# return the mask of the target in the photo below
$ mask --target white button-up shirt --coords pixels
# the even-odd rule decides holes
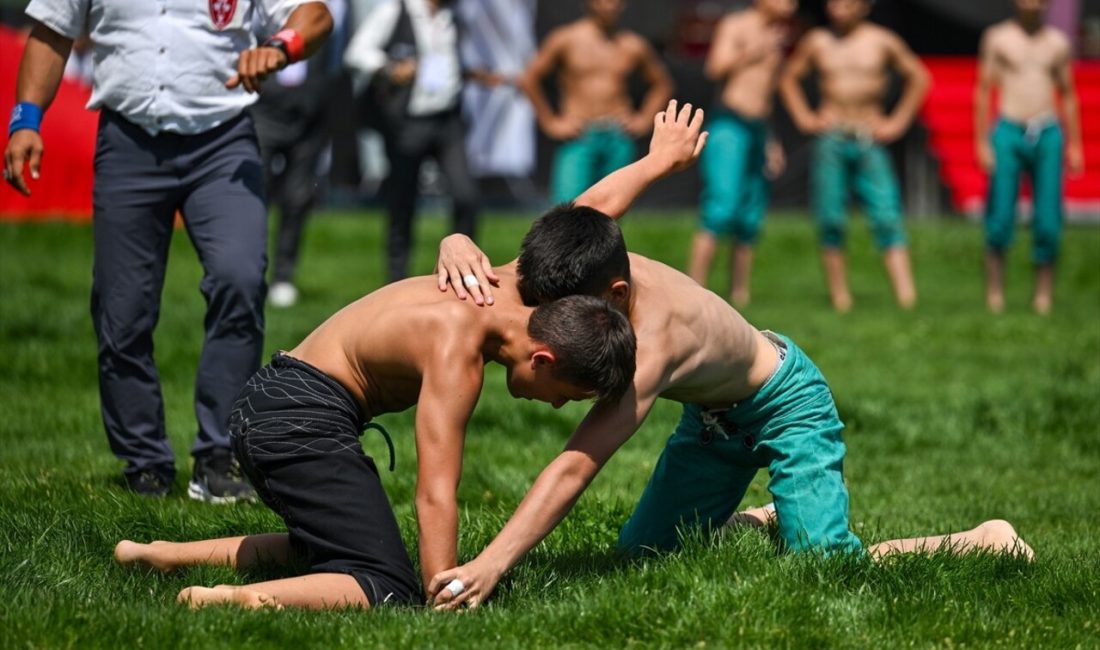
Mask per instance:
[[[280,30],[295,7],[314,0],[32,0],[25,13],[61,35],[75,39],[88,32],[93,44],[93,91],[87,108],[108,107],[152,134],[165,131],[183,134],[203,133],[233,118],[258,98],[239,86],[231,91],[223,86],[235,73],[240,52],[255,46],[257,37],[264,38]]]
[[[428,115],[441,112],[457,106],[462,88],[462,71],[458,51],[458,32],[453,11],[447,7],[441,7],[433,15],[426,0],[391,0],[380,5],[364,19],[345,52],[345,62],[349,67],[371,76],[388,63],[385,49],[396,27],[400,14],[400,4],[404,2],[410,16],[416,43],[417,72],[409,100],[408,112],[412,115]]]

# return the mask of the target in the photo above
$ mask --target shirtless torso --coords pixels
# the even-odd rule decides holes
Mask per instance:
[[[791,58],[781,82],[781,91],[796,123],[803,132],[816,133],[836,129],[867,133],[880,142],[891,142],[904,134],[915,116],[928,84],[927,72],[908,46],[893,32],[863,20],[846,32],[816,28],[806,35]],[[884,100],[891,67],[906,81],[901,99],[891,114],[885,114]],[[816,111],[811,109],[799,85],[800,81],[812,69],[817,69],[820,81],[821,103]]]
[[[1056,83],[1062,69],[1070,59],[1071,53],[1068,38],[1055,28],[1043,26],[1035,34],[1029,34],[1014,19],[994,25],[986,32],[982,44],[982,66],[987,67],[1000,94],[1000,113],[1012,121],[1023,122],[1040,115],[1054,112]]]
[[[718,26],[705,68],[708,77],[721,83],[720,97],[722,104],[747,118],[756,119],[766,118],[771,114],[778,71],[783,58],[782,48],[787,38],[786,28],[769,20],[763,13],[753,8],[726,16]]]
[[[551,138],[566,139],[575,137],[589,124],[605,121],[618,123],[633,136],[642,135],[650,130],[652,117],[671,94],[671,80],[652,48],[640,35],[626,30],[605,31],[593,19],[585,18],[551,32],[530,64],[522,82],[523,88],[531,100],[541,127]],[[628,90],[629,76],[639,70],[651,86],[639,110],[635,112]],[[542,79],[556,71],[561,95],[559,110],[555,113],[541,88]]]

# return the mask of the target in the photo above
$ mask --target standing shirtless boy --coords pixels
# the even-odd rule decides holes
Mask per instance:
[[[505,366],[512,395],[561,405],[575,399],[618,400],[633,376],[635,341],[628,320],[604,301],[587,297],[560,301],[532,310],[521,303],[514,274],[505,268],[495,274],[501,281],[495,308],[488,311],[432,291],[434,277],[413,278],[383,287],[337,312],[291,351],[279,354],[247,382],[235,405],[229,422],[234,453],[263,501],[284,519],[288,532],[179,543],[121,541],[114,552],[120,564],[141,564],[163,571],[202,564],[229,565],[241,570],[262,562],[284,564],[296,558],[309,568],[305,575],[240,586],[190,587],[179,593],[179,601],[195,607],[216,603],[234,603],[249,607],[376,607],[383,604],[422,604],[421,589],[372,459],[364,454],[358,438],[364,427],[382,428],[368,422],[376,416],[417,406],[415,427],[417,458],[416,506],[423,585],[434,574],[457,564],[458,491],[466,427],[481,390],[485,363],[495,361]]]
[[[655,134],[667,143],[679,139],[679,154],[666,147],[609,176],[579,198],[575,206],[560,206],[538,220],[524,239],[519,260],[503,268],[516,270],[524,302],[534,304],[577,293],[603,296],[627,312],[637,336],[637,367],[633,382],[619,402],[594,405],[567,443],[564,450],[542,471],[502,531],[472,562],[434,576],[428,592],[441,607],[476,606],[487,598],[503,574],[560,522],[608,459],[639,428],[659,396],[683,403],[683,413],[631,518],[622,527],[618,546],[627,553],[675,547],[681,526],[721,527],[731,516],[759,468],[768,468],[778,530],[788,549],[857,553],[863,546],[848,526],[848,495],[841,470],[846,450],[840,435],[842,428],[828,384],[809,358],[787,337],[754,328],[730,304],[671,267],[627,251],[616,222],[648,184],[690,163],[702,149],[701,113],[690,119],[690,104],[678,112],[674,101],[657,117]],[[898,552],[984,549],[1032,555],[1009,523],[994,519],[962,533],[882,542],[867,549],[874,558]],[[468,275],[481,260],[471,241],[456,235],[441,244],[441,265]],[[771,509],[757,509],[742,516],[763,523]],[[456,253],[443,249],[452,241],[460,242]]]
[[[709,143],[702,153],[700,163],[703,185],[700,228],[694,236],[688,275],[705,287],[719,237],[733,237],[731,265],[731,302],[740,308],[750,302],[750,279],[754,247],[768,203],[768,176],[774,177],[783,171],[784,161],[782,147],[770,136],[768,124],[784,45],[788,36],[787,23],[797,7],[797,0],[757,0],[751,8],[728,15],[719,23],[705,66],[706,76],[721,85],[719,105],[708,114]]]
[[[531,101],[541,128],[552,139],[563,141],[556,153],[551,176],[551,200],[556,203],[572,200],[603,176],[632,162],[635,156],[634,138],[645,135],[652,126],[652,118],[670,98],[673,86],[670,76],[652,48],[639,34],[617,27],[626,0],[585,0],[587,14],[583,18],[554,30],[548,35],[520,81],[520,85]],[[636,70],[640,70],[650,86],[638,112],[634,112],[628,88],[628,78]],[[557,69],[561,104],[556,114],[542,89],[542,80]]]
[[[986,251],[986,300],[989,310],[999,314],[1004,308],[1003,278],[1005,252],[1013,237],[1020,173],[1030,174],[1033,191],[1032,231],[1035,274],[1033,309],[1040,314],[1048,314],[1052,308],[1054,267],[1059,247],[1062,224],[1062,167],[1064,154],[1071,174],[1083,172],[1083,157],[1078,105],[1071,69],[1072,51],[1067,37],[1057,29],[1043,23],[1048,0],[1015,0],[1016,17],[987,28],[981,43],[981,58],[974,105],[975,136],[978,162],[991,175],[985,211]],[[990,135],[989,128],[990,91],[996,87],[1000,93],[999,119]],[[1069,146],[1064,143],[1054,100],[1060,92]]]
[[[899,306],[911,309],[917,299],[903,225],[900,193],[897,178],[884,145],[899,139],[909,128],[930,83],[926,69],[899,36],[866,20],[874,0],[827,0],[830,29],[814,29],[803,38],[787,64],[780,81],[780,91],[795,124],[804,133],[816,135],[810,182],[811,197],[822,246],[822,260],[833,307],[842,313],[850,310],[853,301],[847,284],[845,255],[843,251],[848,193],[852,188],[866,210]],[[892,114],[883,113],[883,102],[891,66],[905,81],[905,90]],[[820,79],[821,102],[816,111],[810,107],[799,83],[814,68]]]

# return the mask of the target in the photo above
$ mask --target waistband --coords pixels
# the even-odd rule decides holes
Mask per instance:
[[[726,117],[731,118],[743,124],[748,127],[766,129],[768,123],[765,118],[757,118],[749,117],[734,109],[728,107],[722,104],[716,104],[709,109],[709,114],[713,117]]]
[[[389,453],[389,469],[392,473],[395,468],[395,449],[390,434],[380,424],[374,423],[364,417],[357,401],[347,389],[325,372],[306,362],[290,356],[284,352],[280,351],[273,354],[270,364],[273,368],[292,368],[307,373],[324,384],[336,395],[340,397],[355,415],[360,432],[369,429],[377,430],[383,437],[387,445]]]

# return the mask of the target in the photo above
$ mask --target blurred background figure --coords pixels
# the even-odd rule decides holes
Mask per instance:
[[[317,197],[321,180],[327,175],[327,159],[333,133],[328,118],[339,84],[349,83],[342,73],[342,56],[347,37],[348,6],[345,0],[326,0],[334,23],[333,31],[318,53],[307,60],[297,62],[279,71],[263,84],[259,100],[252,108],[263,161],[268,204],[278,210],[279,218],[275,244],[273,271],[267,302],[275,307],[289,307],[297,302],[299,294],[294,279],[305,223]]]
[[[1063,155],[1071,175],[1078,176],[1085,171],[1077,95],[1071,70],[1072,50],[1065,33],[1044,23],[1048,0],[1015,0],[1016,17],[987,28],[982,40],[974,107],[976,155],[984,170],[991,175],[985,212],[986,256],[986,300],[989,310],[997,314],[1004,310],[1004,259],[1014,231],[1020,174],[1025,173],[1031,178],[1033,208],[1032,212],[1033,258],[1035,266],[1033,309],[1044,316],[1052,309],[1054,272],[1060,241],[1063,216]],[[989,130],[990,92],[995,88],[1000,92],[999,119],[991,134]],[[1056,96],[1060,95],[1068,139],[1067,147],[1056,109]]]
[[[837,311],[847,312],[853,301],[847,283],[844,247],[848,193],[853,189],[865,208],[898,303],[905,310],[915,305],[916,296],[902,215],[901,198],[897,177],[884,146],[904,136],[916,115],[929,86],[929,73],[902,39],[893,32],[867,21],[873,0],[827,0],[826,7],[830,29],[815,28],[802,39],[786,67],[780,85],[784,101],[796,125],[803,133],[816,136],[811,172],[811,203],[821,239],[822,260],[832,304]],[[895,70],[905,81],[905,90],[892,112],[886,113],[884,106],[890,70]],[[810,107],[799,82],[812,71],[817,71],[822,101],[816,110]]]
[[[391,282],[407,276],[421,165],[428,156],[435,157],[446,180],[453,205],[453,231],[473,237],[478,207],[478,188],[468,166],[465,138],[466,129],[461,110],[461,93],[466,77],[488,84],[499,84],[503,78],[481,71],[465,71],[460,58],[459,43],[462,30],[449,0],[390,0],[377,6],[362,22],[345,55],[345,63],[354,70],[369,76],[365,121],[382,134],[391,171],[382,188],[389,215],[387,279]]]
[[[701,223],[693,241],[688,271],[692,278],[705,287],[720,236],[733,238],[731,266],[731,302],[739,308],[749,304],[753,250],[769,200],[769,179],[782,173],[785,163],[782,147],[772,134],[769,124],[778,74],[789,32],[789,22],[797,7],[797,0],[756,0],[751,8],[727,14],[718,25],[704,66],[707,77],[718,85],[718,101],[707,112],[706,128],[710,135],[700,160],[703,190],[700,202]]]
[[[539,125],[551,139],[563,141],[557,151],[551,174],[551,201],[558,203],[570,201],[603,176],[633,161],[635,156],[634,139],[650,132],[654,115],[663,108],[671,96],[673,88],[671,77],[647,41],[635,33],[617,26],[626,0],[585,0],[586,16],[556,29],[547,36],[520,82],[534,108]],[[636,70],[643,74],[649,87],[640,107],[634,111],[628,87],[628,77]],[[542,89],[543,79],[556,71],[560,93],[559,109],[555,112]]]

